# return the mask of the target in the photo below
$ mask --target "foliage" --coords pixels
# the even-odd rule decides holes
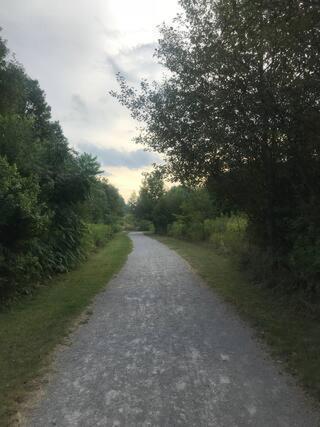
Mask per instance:
[[[153,213],[153,220],[157,232],[162,234],[167,232],[169,227],[177,218],[179,216],[183,215],[182,205],[186,198],[188,191],[185,187],[177,186],[167,190],[154,206]]]
[[[105,224],[96,224],[92,223],[87,225],[87,230],[83,237],[83,241],[82,244],[85,248],[87,253],[105,246],[106,243],[111,240],[115,233],[118,231],[115,225]]]
[[[43,211],[43,207],[39,199],[39,195],[40,189],[37,180],[31,176],[27,177],[22,177],[18,171],[16,165],[10,165],[5,157],[0,157],[0,243],[0,296],[8,288],[13,277],[17,280],[26,281],[30,280],[37,276],[37,272],[40,266],[38,257],[35,256],[32,250],[36,244],[37,238],[43,231],[48,223],[48,217]]]
[[[86,252],[84,241],[86,230],[84,220],[112,224],[123,212],[123,201],[114,187],[104,181],[99,181],[95,178],[100,172],[100,167],[95,158],[88,154],[79,154],[70,149],[59,124],[51,119],[50,108],[46,102],[44,93],[40,88],[38,82],[28,77],[22,66],[12,59],[4,41],[0,37],[0,226],[0,300],[6,299],[11,295],[30,292],[31,287],[38,281],[54,274],[68,271],[78,262],[84,259]]]
[[[222,253],[230,253],[242,256],[248,252],[248,244],[246,234],[247,224],[247,220],[244,216],[238,215],[221,215],[214,217],[208,218],[202,221],[198,219],[190,219],[187,221],[181,217],[169,225],[167,234],[175,238],[193,241],[205,241],[209,242]]]
[[[125,203],[123,199],[116,188],[110,184],[106,178],[96,180],[93,184],[92,183],[90,194],[83,207],[86,218],[88,222],[92,222],[98,224],[113,224],[119,221],[124,214],[125,208]]]
[[[160,169],[155,169],[151,172],[146,174],[138,195],[133,194],[129,201],[129,210],[134,219],[135,227],[141,230],[154,228],[157,233],[165,233],[172,228],[173,223],[181,223],[188,225],[189,238],[196,238],[197,234],[199,239],[203,238],[202,222],[206,219],[213,215],[217,212],[212,197],[205,188],[201,187],[194,189],[182,186],[175,186],[167,190],[165,189],[163,173]]]
[[[136,225],[136,229],[139,231],[143,231],[147,232],[154,233],[155,229],[153,224],[152,221],[142,219],[138,221],[137,221]]]
[[[185,238],[187,233],[186,232],[187,227],[185,223],[181,220],[177,220],[168,226],[168,235],[176,238],[181,239]]]
[[[225,215],[220,216],[213,219],[204,220],[204,231],[205,239],[209,241],[220,251],[224,253],[240,254],[242,255],[246,251],[247,241],[246,235],[247,223],[247,218],[238,214],[229,216]]]
[[[135,216],[131,213],[130,212],[126,214],[125,214],[123,218],[122,226],[124,230],[129,231],[134,231],[136,228],[136,220]]]
[[[134,193],[130,197],[128,204],[129,213],[133,215],[138,221],[144,220],[153,222],[153,216],[154,208],[165,192],[164,188],[164,184],[161,171],[155,168],[154,170],[149,173],[144,173],[144,178],[138,196]],[[146,227],[144,225],[142,228]]]
[[[295,0],[274,1],[218,0],[213,2],[180,0],[183,11],[177,18],[174,26],[162,26],[162,35],[156,55],[169,72],[160,84],[141,81],[140,91],[129,87],[123,77],[119,75],[120,93],[114,95],[131,110],[132,116],[146,124],[138,140],[148,147],[165,155],[169,172],[177,180],[185,184],[207,184],[227,207],[232,206],[246,214],[249,221],[249,237],[256,246],[267,253],[270,260],[270,274],[275,284],[281,271],[287,271],[287,277],[295,286],[315,291],[319,285],[319,256],[318,245],[320,233],[319,211],[320,207],[320,77],[320,9],[315,2]]]
[[[134,195],[130,199],[129,209],[131,213],[131,220],[133,220],[134,228],[141,230],[155,231],[161,234],[167,233],[175,237],[193,240],[205,240],[204,223],[207,219],[219,214],[219,210],[212,195],[203,187],[199,187],[195,189],[183,186],[175,186],[166,191],[163,178],[163,175],[156,169],[150,173],[146,174],[138,196]]]

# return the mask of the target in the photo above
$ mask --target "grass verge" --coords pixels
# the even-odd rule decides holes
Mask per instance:
[[[88,305],[96,293],[103,289],[108,281],[121,267],[131,249],[131,242],[127,235],[119,234],[91,257],[77,269],[52,280],[49,285],[41,287],[32,298],[25,298],[10,308],[0,313],[0,426],[10,425],[17,411],[18,406],[24,399],[27,393],[32,387],[32,381],[46,365],[47,357],[68,333],[72,324]]]
[[[277,295],[269,289],[252,284],[238,266],[237,261],[230,256],[221,255],[211,245],[200,243],[192,243],[168,237],[157,237],[158,240],[177,252],[190,263],[193,268],[227,301],[233,304],[241,316],[250,321],[251,325],[257,328],[258,335],[264,339],[270,347],[273,357],[284,362],[289,371],[295,375],[305,387],[316,399],[320,401],[320,326],[319,317],[312,317],[297,311],[297,305],[288,301],[288,297]]]

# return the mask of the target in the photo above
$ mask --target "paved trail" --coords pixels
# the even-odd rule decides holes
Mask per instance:
[[[265,354],[253,337],[252,331],[237,317],[232,308],[226,305],[196,276],[179,256],[158,242],[138,233],[131,233],[135,248],[122,271],[111,281],[106,290],[97,297],[93,308],[94,312],[88,323],[81,326],[72,336],[72,345],[57,355],[55,363],[55,373],[47,388],[46,394],[29,418],[28,425],[43,427],[55,425],[59,427],[70,426],[158,426],[163,427],[186,426],[204,427],[209,426],[227,427],[240,426],[272,427],[283,426],[311,427],[320,425],[317,413],[310,409],[301,392],[286,376],[279,373],[278,368]]]

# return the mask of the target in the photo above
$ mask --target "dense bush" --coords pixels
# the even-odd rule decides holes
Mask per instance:
[[[144,231],[153,233],[155,230],[154,226],[152,222],[153,221],[147,220],[142,219],[136,222],[136,230],[140,231]]]
[[[205,240],[207,240],[214,244],[217,248],[226,252],[230,252],[240,254],[244,253],[246,249],[247,240],[246,236],[247,220],[243,215],[238,214],[236,215],[222,215],[213,219],[204,220],[204,228]]]
[[[118,231],[118,229],[115,225],[107,224],[88,224],[86,232],[84,235],[84,243],[87,252],[91,251],[104,246],[109,240],[113,237],[114,233]]]
[[[106,178],[103,178],[95,181],[91,186],[91,191],[86,201],[83,205],[83,210],[86,220],[91,223],[112,224],[118,223],[123,216],[125,211],[125,203],[123,199],[116,188],[110,184]]]
[[[168,226],[168,235],[176,238],[194,241],[206,241],[211,243],[218,249],[227,253],[242,254],[246,253],[248,243],[246,236],[247,221],[244,216],[238,215],[224,215],[213,218],[207,219],[202,222],[196,221],[186,221],[182,219],[175,221]]]
[[[204,234],[203,223],[199,221],[192,221],[188,223],[186,230],[186,238],[192,241],[200,241],[204,239]]]
[[[163,178],[158,174],[151,180],[145,180],[138,196],[132,197],[130,203],[130,217],[135,229],[150,230],[150,223],[153,222],[156,233],[164,233],[176,238],[194,241],[207,241],[212,243],[221,250],[229,252],[241,252],[245,249],[247,222],[247,218],[240,214],[224,213],[226,209],[218,203],[216,196],[203,187],[194,188],[178,186],[165,190],[163,182],[159,183]],[[151,185],[163,190],[155,198],[151,197],[152,192]]]
[[[182,220],[178,220],[176,221],[175,221],[171,224],[168,225],[167,231],[168,235],[173,237],[181,239],[186,238],[186,231],[187,227],[186,223]]]

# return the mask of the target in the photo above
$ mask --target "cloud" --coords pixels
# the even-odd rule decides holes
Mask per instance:
[[[71,98],[72,108],[70,116],[71,120],[74,117],[83,120],[87,121],[89,113],[88,108],[86,103],[79,94],[73,94]]]
[[[156,48],[156,43],[144,43],[131,47],[127,47],[120,49],[116,54],[112,53],[106,52],[106,63],[108,68],[114,75],[120,72],[129,82],[131,84],[135,84],[139,82],[141,78],[156,79],[162,75],[163,67],[158,63],[154,57],[154,53]]]
[[[8,39],[8,47],[14,52],[30,76],[39,80],[41,88],[46,92],[47,100],[52,109],[53,118],[60,121],[64,132],[73,148],[81,147],[81,142],[88,142],[85,151],[97,154],[101,163],[111,169],[114,182],[127,193],[133,186],[137,187],[141,176],[141,170],[159,159],[157,155],[143,151],[141,146],[133,146],[131,141],[136,131],[137,123],[130,116],[130,112],[109,95],[110,90],[119,90],[115,75],[119,71],[127,78],[130,85],[136,85],[141,78],[156,80],[161,76],[163,69],[153,56],[159,34],[157,27],[163,21],[170,21],[178,10],[178,0],[162,0],[158,2],[143,0],[136,2],[129,0],[70,0],[66,1],[34,0],[4,0],[5,7],[1,8],[1,36]]]
[[[87,143],[83,143],[78,145],[79,149],[83,152],[88,152],[96,156],[99,162],[105,167],[125,167],[129,169],[137,169],[149,166],[153,163],[159,163],[161,160],[157,154],[140,149],[133,151],[128,151],[118,150],[114,148],[108,148],[100,147]]]
[[[148,172],[153,168],[150,166],[145,166],[147,167],[136,169],[129,169],[125,167],[111,167],[107,169],[112,173],[108,177],[109,182],[118,188],[120,192],[127,201],[130,196],[135,190],[137,193],[141,184],[142,177],[144,172]]]
[[[73,94],[72,97],[72,101],[74,110],[75,110],[81,114],[86,114],[87,112],[87,107],[84,101],[81,97],[81,96],[77,94]]]
[[[122,74],[123,74],[123,70],[122,70],[120,65],[114,57],[115,56],[110,55],[106,55],[106,62],[109,67],[114,75],[115,75],[120,72]]]

